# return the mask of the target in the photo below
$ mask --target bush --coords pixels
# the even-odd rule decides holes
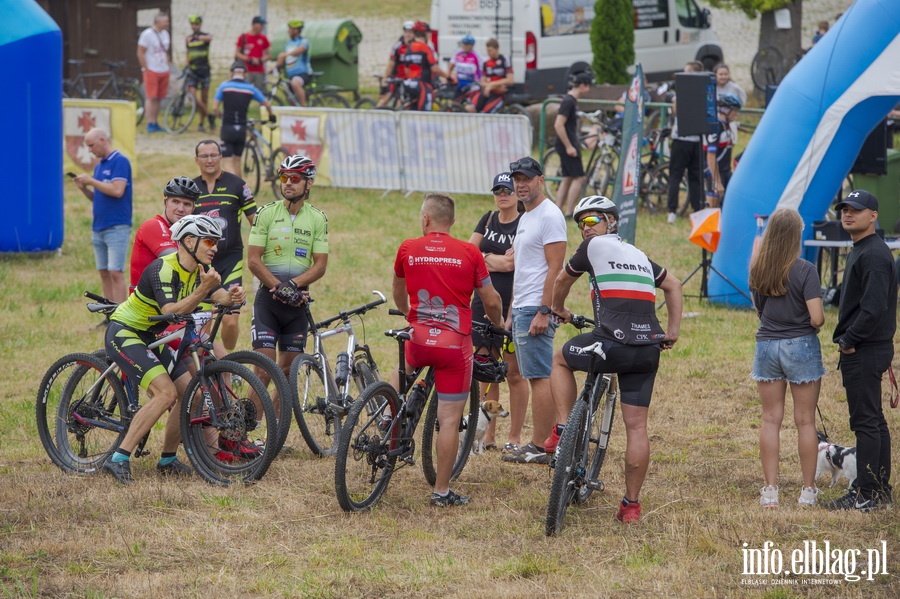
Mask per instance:
[[[595,15],[591,26],[590,37],[593,54],[593,69],[597,83],[628,84],[632,80],[627,70],[635,61],[634,43],[633,12],[631,0],[597,0],[594,7]]]

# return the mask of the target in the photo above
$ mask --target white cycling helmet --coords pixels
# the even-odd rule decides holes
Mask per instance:
[[[604,196],[596,195],[583,197],[578,203],[573,212],[573,219],[577,222],[583,212],[593,211],[611,215],[614,220],[610,227],[619,221],[619,213],[617,207],[611,200]]]
[[[171,228],[171,238],[175,241],[179,241],[188,236],[195,236],[201,238],[208,238],[221,239],[223,235],[222,229],[216,220],[204,215],[187,215],[178,220]]]

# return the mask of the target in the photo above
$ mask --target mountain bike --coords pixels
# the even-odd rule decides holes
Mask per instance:
[[[272,148],[271,133],[277,126],[276,124],[255,119],[247,119],[247,140],[242,160],[241,172],[242,178],[252,187],[254,198],[258,195],[261,182],[263,180],[271,183],[275,199],[279,199],[280,186],[277,171],[281,163],[290,154],[285,147]],[[270,132],[270,139],[266,139],[262,129],[263,123]]]
[[[338,86],[318,83],[318,79],[325,72],[311,72],[303,77],[308,80],[304,87],[308,106],[313,107],[346,108],[350,107],[349,101],[337,92],[342,89]],[[273,70],[270,74],[277,76],[268,93],[268,98],[273,106],[302,106],[290,86],[290,80],[283,68]]]
[[[619,150],[621,143],[621,131],[610,127],[605,114],[601,109],[592,113],[578,113],[580,117],[585,119],[591,124],[591,132],[578,138],[579,144],[584,148],[590,148],[585,167],[586,179],[580,195],[588,193],[607,196],[612,193],[617,170]],[[545,191],[549,199],[555,200],[562,177],[560,156],[555,148],[551,148],[543,157],[542,166],[545,178]]]
[[[668,210],[667,205],[670,165],[663,155],[662,150],[662,143],[671,133],[671,128],[651,130],[646,140],[646,151],[642,156],[640,197],[650,214]],[[689,207],[689,202],[686,198],[678,210],[678,214],[683,215]]]
[[[245,367],[234,362],[216,359],[211,346],[223,316],[240,306],[216,306],[211,310],[184,315],[176,314],[149,317],[154,321],[184,324],[182,328],[164,333],[147,347],[152,349],[170,341],[180,341],[175,360],[190,359],[196,372],[185,390],[180,418],[182,438],[188,458],[198,474],[211,484],[226,485],[237,480],[248,482],[262,478],[278,450],[278,423],[271,400],[260,380]],[[76,353],[63,356],[48,369],[39,387],[36,408],[37,426],[42,444],[53,462],[64,471],[85,474],[96,472],[119,446],[140,406],[137,386],[101,350],[92,354]],[[101,296],[85,293],[97,303],[87,304],[90,311],[110,316],[118,306]],[[149,436],[149,431],[132,454],[135,458],[148,454],[144,449]],[[213,324],[208,337],[199,331],[210,320]],[[257,448],[250,456],[241,447]]]
[[[335,488],[338,501],[344,511],[361,511],[373,508],[386,490],[395,470],[407,465],[415,465],[415,431],[430,398],[436,418],[437,393],[434,389],[434,370],[430,367],[419,368],[408,374],[405,370],[405,342],[411,339],[409,328],[386,331],[386,335],[394,338],[398,343],[398,368],[400,392],[386,382],[371,383],[349,409],[337,448],[335,467]],[[452,469],[451,481],[457,478],[467,463],[476,432],[479,407],[477,382],[473,377],[470,388],[469,408],[461,420],[459,430],[462,434],[459,449]],[[424,474],[428,477],[429,473],[424,467],[426,451],[430,453],[431,443],[423,431],[422,449]],[[427,418],[424,430],[429,431],[437,426]],[[398,310],[390,310],[390,314],[401,315]]]
[[[82,73],[81,66],[86,61],[79,59],[68,59],[68,64],[76,68],[77,73],[75,79],[63,79],[63,98],[69,98],[112,99],[129,101],[134,105],[136,113],[136,124],[140,124],[143,120],[144,110],[144,97],[140,88],[140,83],[137,79],[120,77],[115,70],[126,67],[126,61],[103,61],[102,64],[108,67],[109,71]],[[89,92],[86,85],[86,79],[107,77],[100,87]]]
[[[552,481],[545,525],[546,536],[553,536],[561,530],[566,512],[570,504],[584,504],[594,490],[603,491],[604,483],[598,478],[606,456],[618,393],[618,380],[616,374],[606,374],[594,371],[599,359],[605,359],[601,342],[596,342],[582,349],[591,354],[591,365],[581,391],[570,413],[555,453],[551,459]],[[571,321],[578,329],[595,323],[591,320],[574,314]]]
[[[183,80],[182,89],[167,102],[163,117],[163,126],[169,134],[179,134],[183,132],[190,126],[196,112],[196,97],[189,91],[189,87],[199,88],[197,76],[186,66],[177,80]]]
[[[367,344],[358,342],[350,317],[359,316],[362,323],[362,315],[386,302],[385,296],[380,291],[372,291],[379,299],[346,311],[320,322],[315,322],[310,309],[311,297],[302,307],[309,324],[309,334],[313,340],[313,350],[311,354],[299,354],[293,361],[290,368],[289,387],[291,391],[294,415],[301,433],[311,451],[318,456],[327,456],[335,452],[340,438],[343,419],[353,402],[351,387],[355,385],[358,394],[371,384],[380,380],[377,365]],[[333,367],[325,350],[324,340],[339,335],[346,335],[346,350],[337,354]]]

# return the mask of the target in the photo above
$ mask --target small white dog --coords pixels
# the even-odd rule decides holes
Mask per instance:
[[[480,455],[484,450],[484,439],[488,425],[494,417],[507,417],[510,413],[503,408],[499,401],[491,400],[485,400],[481,405],[479,413],[479,417],[474,440],[471,451],[471,455]],[[464,433],[460,433],[460,442],[463,443]]]
[[[830,487],[834,487],[840,477],[843,476],[848,480],[848,489],[857,477],[856,447],[845,447],[834,444],[820,431],[817,436],[819,440],[816,476],[817,480],[826,472],[831,473],[831,483]]]

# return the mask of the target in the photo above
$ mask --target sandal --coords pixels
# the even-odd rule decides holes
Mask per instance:
[[[509,454],[513,453],[518,452],[519,446],[513,443],[507,442],[503,447],[500,454]]]

